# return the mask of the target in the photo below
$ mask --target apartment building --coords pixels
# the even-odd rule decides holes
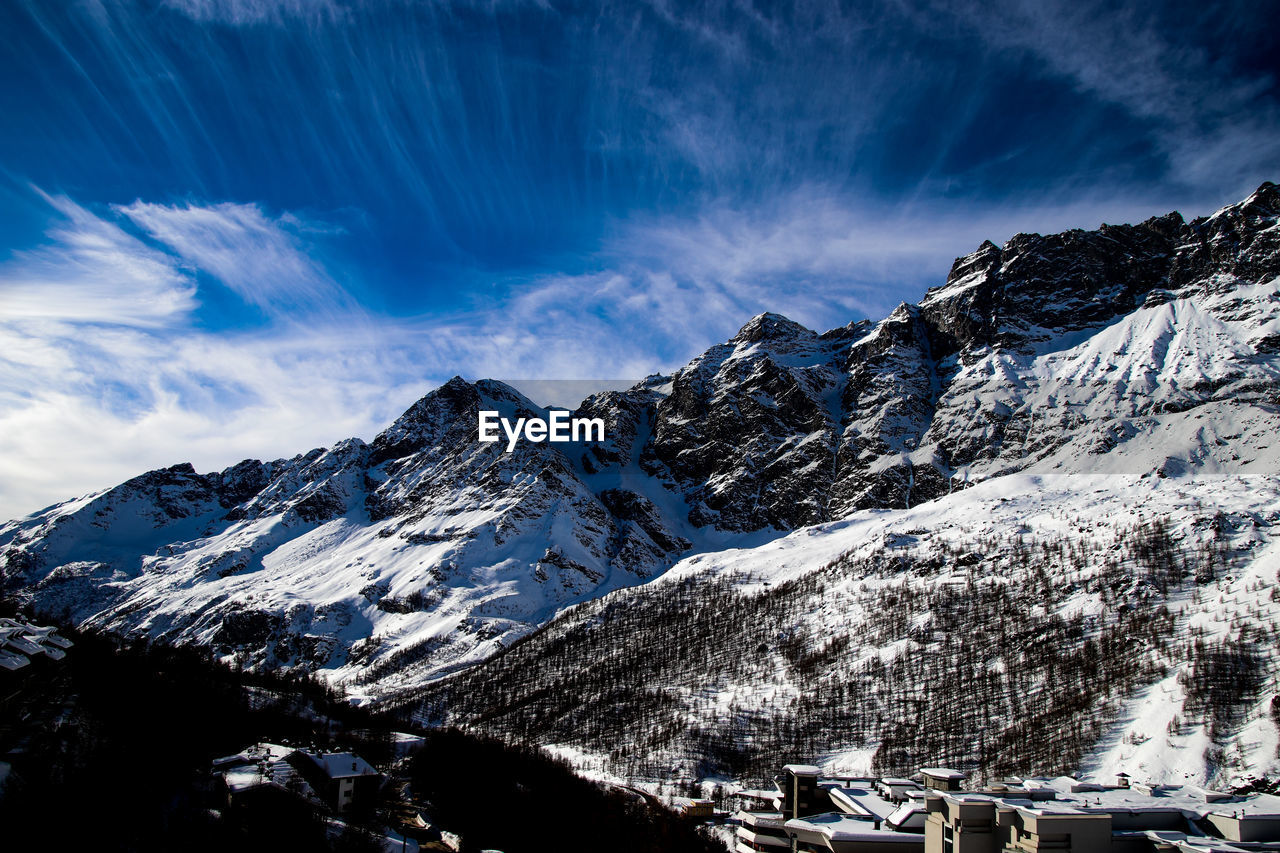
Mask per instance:
[[[1107,786],[1066,777],[1013,779],[983,788],[967,788],[964,773],[946,768],[925,768],[913,778],[827,778],[814,766],[789,764],[775,780],[778,788],[771,800],[761,791],[750,792],[747,801],[756,805],[737,814],[736,853],[799,851],[810,853],[1063,853],[1243,853],[1250,851],[1280,852],[1280,797],[1263,794],[1237,795],[1191,786],[1135,784],[1124,777]]]
[[[761,808],[740,811],[735,817],[737,824],[735,850],[739,853],[782,853],[786,851],[814,851],[818,853],[924,853],[924,790],[915,781],[899,779],[883,780],[860,777],[822,778],[820,769],[810,765],[787,765],[775,780],[777,788],[771,800],[765,792],[751,791],[747,798]]]
[[[1060,776],[1055,779],[1016,780],[998,790],[929,793],[926,798],[925,853],[1032,853],[1049,850],[1059,853],[1185,853],[1257,851],[1280,851],[1280,798],[1263,794],[1236,796],[1192,786],[1129,785],[1102,786]]]

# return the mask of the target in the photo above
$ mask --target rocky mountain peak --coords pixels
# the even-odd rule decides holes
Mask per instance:
[[[989,240],[985,240],[975,251],[955,259],[945,283],[927,290],[923,302],[927,303],[942,298],[948,294],[970,285],[992,270],[998,268],[1001,262],[1001,249]]]
[[[853,320],[843,326],[830,329],[819,336],[822,341],[839,343],[852,342],[865,335],[872,328],[873,324],[869,319]]]
[[[472,383],[456,376],[417,401],[372,441],[371,462],[375,465],[390,459],[401,458],[441,444],[446,436],[459,440],[474,439],[477,413],[482,409],[499,410],[506,416],[514,414],[525,417],[542,414],[543,410],[511,386],[496,380],[482,380]]]
[[[755,316],[749,321],[731,338],[730,343],[750,343],[788,341],[799,336],[814,336],[813,332],[802,325],[780,314],[766,312]]]
[[[1273,216],[1280,212],[1280,187],[1270,181],[1264,181],[1248,198],[1236,205],[1243,212],[1248,212],[1264,216]]]

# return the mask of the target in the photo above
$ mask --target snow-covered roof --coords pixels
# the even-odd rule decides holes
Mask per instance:
[[[352,753],[316,753],[303,751],[303,754],[316,763],[329,778],[334,779],[379,775],[378,771],[362,758]]]
[[[223,779],[229,790],[236,794],[254,788],[275,783],[269,775],[262,772],[255,766],[247,765],[223,773]]]
[[[0,668],[12,671],[30,664],[29,656],[43,654],[54,660],[60,660],[65,657],[65,651],[74,645],[71,641],[56,635],[52,627],[43,626],[3,616],[0,620]]]
[[[1027,779],[1025,791],[1014,790],[1007,793],[958,792],[942,795],[956,802],[990,801],[1035,815],[1058,814],[1178,812],[1197,819],[1212,814],[1250,818],[1272,818],[1280,820],[1280,797],[1267,794],[1230,796],[1196,786],[1155,786],[1150,794],[1133,788],[1090,786],[1088,790],[1080,790],[1068,776],[1051,780]],[[1053,791],[1052,799],[1039,797],[1029,798],[1028,793]]]
[[[679,797],[671,797],[671,803],[672,807],[683,810],[689,810],[707,808],[714,808],[714,801],[710,799]]]
[[[1060,777],[1050,780],[1026,779],[1025,788],[1053,789],[1058,800],[1077,801],[1107,808],[1122,808],[1148,810],[1155,808],[1175,808],[1195,812],[1228,814],[1236,812],[1257,816],[1272,816],[1280,818],[1280,797],[1268,794],[1256,794],[1236,796],[1195,785],[1140,785],[1128,788],[1100,786],[1081,787],[1073,785],[1071,777]]]
[[[773,800],[780,796],[781,792],[777,790],[751,789],[744,789],[734,792],[734,796],[757,800]]]
[[[1163,845],[1175,845],[1181,853],[1241,853],[1246,849],[1221,839],[1204,836],[1189,836],[1183,832],[1163,830],[1147,830],[1143,831],[1124,831],[1113,833],[1114,837],[1126,839],[1143,839]]]
[[[922,768],[919,773],[936,778],[954,780],[963,780],[966,774],[957,770],[949,768]]]
[[[42,653],[44,650],[41,645],[25,637],[21,634],[11,630],[5,635],[0,635],[0,642],[10,651],[29,655]]]
[[[786,819],[785,815],[780,812],[741,812],[740,818],[743,825],[748,827],[763,826],[782,826]]]
[[[787,764],[783,769],[796,775],[810,775],[815,776],[820,775],[821,771],[818,767],[812,765],[792,764]]]
[[[22,654],[7,652],[0,648],[0,668],[11,671],[19,669],[30,664],[30,659]]]
[[[271,761],[283,760],[295,751],[294,747],[266,742],[260,742],[251,745],[238,753],[214,759],[212,765],[215,769],[266,760]]]
[[[56,628],[48,626],[38,626],[31,623],[17,623],[17,620],[5,619],[5,623],[15,626],[20,624],[25,630],[25,634],[31,639],[42,644],[51,644],[63,649],[67,649],[73,646],[73,642],[54,633]]]
[[[897,842],[910,843],[920,847],[923,843],[924,837],[918,833],[903,833],[882,829],[876,829],[871,819],[833,812],[788,820],[784,826],[789,830],[800,830],[813,832],[824,836],[833,841],[868,841],[893,843]]]
[[[891,813],[886,820],[887,823],[895,827],[901,827],[914,816],[925,814],[927,810],[925,804],[918,802],[907,802],[902,804]]]
[[[257,743],[238,753],[215,759],[212,763],[214,770],[220,773],[229,791],[239,793],[256,788],[266,786],[281,788],[292,782],[302,796],[313,796],[312,790],[298,775],[286,759],[295,751],[292,747],[268,743]]]
[[[870,788],[856,787],[829,788],[829,794],[833,803],[848,814],[868,816],[882,821],[887,819],[897,808],[895,804],[883,798]]]

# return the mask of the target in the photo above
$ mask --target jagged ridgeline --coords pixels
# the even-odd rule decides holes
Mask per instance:
[[[1023,234],[957,259],[946,282],[877,323],[860,320],[819,334],[776,314],[762,314],[672,374],[586,399],[572,415],[605,422],[604,442],[479,442],[478,413],[547,420],[550,410],[502,382],[452,380],[427,394],[371,442],[355,438],[288,459],[246,462],[209,474],[178,464],[0,526],[0,580],[3,590],[48,615],[92,628],[206,647],[246,666],[315,672],[365,701],[397,697],[492,658],[569,608],[650,583],[629,608],[651,595],[689,601],[684,619],[694,626],[711,603],[701,585],[745,561],[769,592],[733,581],[734,607],[765,607],[778,588],[851,552],[847,583],[882,576],[891,560],[862,552],[910,529],[932,533],[962,516],[1000,547],[999,555],[965,544],[916,582],[890,601],[849,599],[869,612],[902,610],[931,626],[953,610],[972,623],[941,634],[938,660],[960,660],[987,641],[992,624],[1024,609],[1008,654],[987,654],[992,679],[1030,646],[1055,649],[1068,672],[1086,672],[1084,657],[1109,644],[1145,630],[1168,634],[1170,683],[1157,679],[1159,660],[1105,679],[1106,698],[1058,687],[1053,667],[1041,673],[1053,707],[1021,706],[991,713],[1066,715],[1071,702],[1118,708],[1113,739],[1102,715],[1073,734],[1100,768],[1138,757],[1160,771],[1210,776],[1260,765],[1254,746],[1280,741],[1265,703],[1275,669],[1271,649],[1251,635],[1253,615],[1195,636],[1234,600],[1266,600],[1276,585],[1272,533],[1280,423],[1280,190],[1268,183],[1242,202],[1188,223],[1176,212],[1141,223],[1044,236]],[[990,580],[1010,538],[1048,497],[1117,536],[1162,521],[1182,564],[1201,548],[1207,518],[1239,518],[1237,571],[1166,595],[1167,618],[1136,600],[1113,614],[1079,609],[1076,599],[1036,601],[1022,569],[1002,592]],[[750,638],[733,654],[770,661],[749,685],[687,687],[727,720],[751,714],[772,688],[795,690],[795,702],[834,708],[839,696],[860,709],[831,740],[895,766],[920,749],[898,692],[915,691],[920,712],[972,723],[977,706],[952,696],[931,663],[881,650],[878,663],[858,657],[872,640],[851,635],[841,648],[843,610],[834,610],[829,637],[802,652],[831,665],[795,672],[782,638]],[[706,748],[776,755],[803,742],[801,715],[768,712],[784,733],[741,743],[708,716],[683,720],[706,731]],[[1099,555],[1100,543],[1047,517],[1026,536]],[[1256,705],[1229,713],[1216,711],[1217,671],[1235,671]],[[611,689],[659,704],[676,701],[662,683],[619,681]],[[474,695],[440,712],[478,721],[508,719]],[[952,563],[972,553],[975,594],[957,600]],[[889,644],[917,642],[918,624],[885,622],[876,636]],[[1036,558],[1058,589],[1082,582],[1043,554]],[[935,557],[899,553],[912,579]],[[889,674],[858,683],[854,666],[883,665]],[[1184,767],[1157,758],[1168,737],[1172,754],[1197,756]],[[1117,563],[1136,580],[1147,570],[1130,555]],[[990,739],[955,753],[996,756]],[[844,694],[832,693],[826,671],[845,674]],[[1247,574],[1261,591],[1241,592],[1231,578]],[[607,747],[645,753],[646,743],[621,740]],[[728,650],[689,645],[691,659]]]

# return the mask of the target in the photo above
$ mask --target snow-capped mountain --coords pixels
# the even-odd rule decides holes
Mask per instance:
[[[145,474],[113,489],[58,506],[5,527],[6,582],[46,610],[84,624],[185,642],[199,642],[258,665],[315,667],[372,680],[415,664],[433,673],[484,657],[570,603],[649,578],[668,567],[691,544],[665,525],[663,516],[646,498],[617,487],[592,491],[557,445],[522,442],[513,451],[476,440],[477,413],[483,408],[510,418],[548,413],[501,382],[453,380],[421,399],[369,444],[355,438],[287,460],[242,463],[225,471],[201,476],[187,464]]]
[[[857,688],[896,696],[885,675],[901,651],[955,651],[927,636],[942,607],[964,610],[975,603],[933,600],[963,580],[973,588],[1030,586],[1028,609],[981,598],[1001,618],[1053,630],[1066,651],[1138,630],[1160,634],[1164,658],[1142,658],[1094,704],[1112,715],[1200,652],[1179,650],[1213,592],[1246,575],[1267,601],[1278,580],[1267,575],[1280,397],[1280,190],[1267,183],[1246,200],[1188,224],[1176,213],[1135,224],[1047,236],[1021,235],[958,259],[945,283],[876,324],[861,320],[819,334],[776,314],[762,314],[672,375],[587,399],[574,414],[605,420],[604,443],[502,445],[477,441],[477,412],[546,417],[548,411],[500,382],[454,380],[426,395],[369,444],[355,438],[287,460],[249,461],[209,475],[178,465],[0,526],[0,560],[5,588],[56,616],[111,630],[204,644],[255,665],[315,668],[360,695],[384,698],[458,672],[426,693],[427,707],[449,694],[455,714],[553,738],[554,720],[504,719],[496,692],[509,663],[565,634],[589,637],[556,665],[587,668],[592,651],[628,637],[589,617],[624,601],[673,626],[696,623],[711,601],[687,585],[707,585],[753,613],[758,583],[786,590],[781,639],[729,630],[739,657],[764,661],[727,679],[712,666],[699,707],[756,714],[751,683],[773,683],[795,703],[833,672],[848,691],[874,659],[883,671]],[[905,714],[894,699],[874,724],[853,721],[823,749],[877,756],[882,767],[922,747],[888,724]],[[701,748],[653,739],[657,752],[678,759],[741,747],[707,715],[677,710],[661,725],[702,727]],[[1124,537],[1159,521],[1159,540],[1182,570],[1162,569],[1155,593],[1143,592],[1154,571]],[[1213,572],[1199,571],[1204,524],[1249,530],[1248,546],[1232,528]],[[1049,558],[1007,566],[1015,541],[1082,557],[1070,572]],[[896,608],[895,583],[912,601],[911,619],[878,623],[877,608]],[[728,652],[717,639],[686,653],[710,664]],[[1204,735],[1218,749],[1252,710]],[[646,695],[656,696],[682,676],[654,669]],[[576,744],[607,753],[629,742],[620,735]],[[1101,724],[1076,749],[1080,760],[1112,730]],[[996,766],[986,757],[955,740],[955,758]],[[1275,672],[1269,650],[1248,663],[1265,680]],[[1007,684],[989,690],[1015,713],[1018,692]],[[1002,653],[990,653],[990,672],[1016,671]],[[974,636],[996,637],[978,608]],[[464,703],[448,691],[483,682]],[[691,700],[681,693],[660,700],[670,711]],[[501,687],[513,698],[535,680]],[[923,677],[933,671],[916,667],[894,677]]]

